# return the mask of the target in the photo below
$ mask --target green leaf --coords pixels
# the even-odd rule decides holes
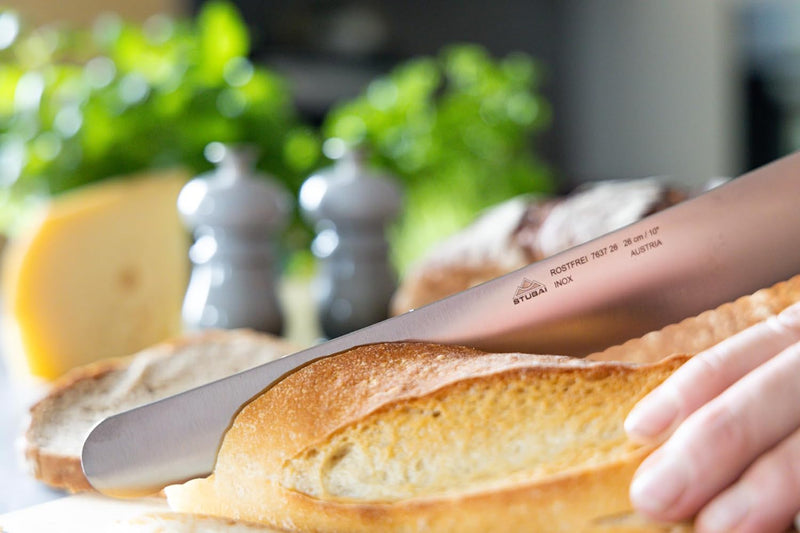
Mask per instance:
[[[436,57],[415,58],[397,66],[391,73],[372,82],[363,94],[334,108],[328,115],[322,127],[324,135],[363,145],[369,149],[372,161],[397,176],[405,184],[407,199],[405,214],[393,233],[393,248],[397,265],[402,271],[431,245],[471,221],[479,210],[519,194],[553,190],[553,176],[536,156],[534,135],[549,125],[549,105],[535,89],[540,77],[537,63],[528,56],[518,53],[497,60],[479,45],[461,44],[447,47]]]
[[[298,172],[305,173],[310,172],[318,162],[321,151],[319,139],[317,135],[309,128],[298,128],[288,134],[284,150],[284,156],[289,166]]]
[[[230,61],[247,56],[250,46],[248,32],[237,9],[231,3],[220,1],[211,1],[204,4],[197,20],[197,28],[200,59],[200,73],[206,83],[212,84],[224,79],[225,70]]]
[[[18,83],[24,72],[18,65],[8,65],[0,64],[0,116],[6,116],[11,115],[14,111],[14,105],[15,93]]]

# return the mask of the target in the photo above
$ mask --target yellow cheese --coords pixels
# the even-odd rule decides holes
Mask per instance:
[[[35,376],[52,379],[73,367],[103,358],[126,355],[178,333],[181,327],[180,310],[188,275],[188,237],[179,220],[176,205],[177,196],[187,177],[181,171],[106,181],[62,196],[52,201],[31,229],[8,244],[3,271],[3,297],[10,328],[5,328],[6,343],[15,347],[6,351],[20,351],[29,372]]]

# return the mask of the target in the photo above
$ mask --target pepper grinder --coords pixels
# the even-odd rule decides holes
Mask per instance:
[[[319,272],[314,284],[320,326],[326,337],[333,338],[382,320],[388,316],[389,303],[396,286],[396,279],[388,257],[389,246],[385,235],[386,227],[398,214],[401,202],[399,187],[392,178],[367,172],[361,152],[347,151],[333,166],[315,173],[306,180],[300,189],[299,200],[303,215],[314,227],[317,234],[310,248],[319,261]]]
[[[254,169],[254,151],[246,148],[235,149],[226,146],[215,171],[200,175],[186,184],[178,198],[178,210],[185,225],[193,231],[195,239],[189,253],[193,267],[183,305],[182,314],[185,326],[190,329],[223,328],[247,328],[277,334],[283,330],[283,318],[276,292],[275,256],[277,235],[286,225],[291,209],[291,197],[282,185],[270,177],[256,173]]]

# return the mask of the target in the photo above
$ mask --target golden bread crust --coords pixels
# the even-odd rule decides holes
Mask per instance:
[[[442,406],[446,417],[447,399],[479,389],[502,392],[519,383],[584,383],[582,398],[568,395],[552,398],[551,410],[557,414],[579,398],[583,406],[594,404],[598,417],[613,412],[615,430],[621,434],[625,410],[687,359],[676,356],[654,366],[638,368],[620,363],[592,363],[564,357],[517,354],[488,354],[469,348],[416,343],[388,343],[360,347],[314,363],[299,370],[250,402],[238,415],[222,443],[214,475],[165,489],[171,507],[178,511],[199,512],[269,524],[275,527],[305,531],[579,531],[595,517],[631,511],[626,490],[635,469],[651,449],[623,442],[612,459],[535,477],[516,475],[505,478],[481,480],[418,496],[394,498],[313,497],[287,482],[288,464],[305,453],[328,453],[332,439],[354,428],[396,423],[398,413],[419,408],[419,402]],[[475,418],[456,439],[466,441],[489,428],[500,444],[510,431],[501,420]],[[619,383],[628,383],[630,388],[616,391],[617,397],[602,398]],[[406,426],[396,427],[406,440],[416,442]],[[558,423],[542,428],[558,437]],[[487,409],[496,398],[491,396],[477,407]],[[427,454],[423,439],[417,453]],[[480,391],[477,397],[484,400],[488,396]]]

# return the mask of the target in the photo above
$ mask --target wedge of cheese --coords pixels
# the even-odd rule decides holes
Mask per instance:
[[[8,352],[22,362],[30,374],[49,379],[60,375],[70,368],[103,358],[129,354],[178,333],[181,329],[180,310],[188,276],[188,237],[179,220],[176,205],[177,196],[188,177],[184,172],[172,171],[105,181],[55,198],[28,231],[11,241],[5,255],[3,271],[4,337]]]

